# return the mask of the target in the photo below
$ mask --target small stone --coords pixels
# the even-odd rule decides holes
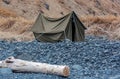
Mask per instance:
[[[116,75],[112,77],[109,78],[112,79],[120,79],[120,75]]]
[[[81,70],[83,68],[79,65],[73,65],[72,67],[77,70]]]
[[[46,3],[44,4],[46,9],[49,10],[49,4]]]
[[[9,4],[10,4],[10,0],[2,0],[4,3]]]

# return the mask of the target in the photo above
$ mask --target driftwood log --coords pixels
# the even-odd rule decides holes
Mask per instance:
[[[68,75],[69,77],[70,70],[69,72],[69,67],[67,66],[54,65],[43,63],[34,62],[30,61],[20,60],[22,59],[16,59],[13,57],[8,57],[8,58],[2,61],[0,61],[0,68],[10,68],[15,72],[37,72],[46,73],[59,75],[67,77]]]

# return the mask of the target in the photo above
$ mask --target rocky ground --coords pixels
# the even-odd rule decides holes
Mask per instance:
[[[75,11],[75,12],[87,29],[86,31],[86,35],[102,36],[106,36],[110,38],[108,39],[120,40],[120,0],[61,0],[63,1],[59,0],[0,0],[0,39],[12,40],[14,39],[18,41],[29,41],[34,39],[34,37],[30,30],[34,23],[39,13],[43,13],[45,16],[53,18],[58,18],[62,17],[67,14],[71,12],[71,11]]]
[[[86,36],[86,38],[85,42],[72,42],[68,40],[62,41],[64,42],[54,43],[45,43],[37,42],[36,40],[29,42],[21,42],[9,41],[1,40],[0,43],[0,51],[1,55],[0,56],[0,60],[2,60],[10,56],[14,56],[17,58],[18,58],[30,61],[30,60],[40,62],[53,64],[64,65],[69,65],[70,67],[71,72],[69,77],[67,78],[66,78],[59,76],[46,74],[38,73],[16,73],[4,74],[0,74],[0,79],[120,79],[120,41],[110,41],[103,37],[100,37]]]

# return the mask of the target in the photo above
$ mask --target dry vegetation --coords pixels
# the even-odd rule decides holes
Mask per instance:
[[[30,29],[34,22],[38,14],[38,12],[42,12],[46,15],[53,17],[64,16],[62,15],[66,14],[72,10],[73,10],[77,13],[81,20],[85,25],[87,27],[86,34],[88,34],[98,36],[103,36],[103,35],[108,37],[111,39],[119,39],[120,41],[120,16],[118,15],[114,15],[114,13],[107,11],[109,10],[101,10],[106,6],[102,6],[103,2],[102,0],[101,3],[98,0],[97,4],[99,3],[100,4],[96,6],[96,2],[97,0],[91,0],[90,4],[95,5],[95,6],[87,5],[88,4],[84,2],[86,1],[79,1],[77,0],[69,2],[69,3],[63,0],[62,2],[59,0],[52,0],[57,4],[53,5],[53,4],[54,3],[49,0],[36,0],[33,4],[33,1],[31,0],[27,4],[27,0],[23,1],[24,0],[20,0],[22,1],[17,4],[22,6],[18,6],[18,8],[14,8],[15,5],[16,7],[15,3],[17,0],[15,1],[13,0],[9,6],[7,5],[3,3],[0,4],[4,4],[2,7],[0,5],[0,37],[1,39],[14,40],[20,41],[24,40],[29,41],[27,40],[32,40],[35,38],[30,30]],[[50,8],[49,10],[45,8],[45,4],[47,4],[51,7]],[[24,5],[29,5],[30,3],[31,5],[31,6],[26,8]],[[109,13],[104,15],[103,15],[99,13],[103,13],[107,12]],[[115,6],[114,9],[116,7],[116,3],[112,4]],[[74,6],[69,7],[72,3]],[[106,4],[107,6],[107,2],[103,4]],[[110,1],[108,1],[109,3],[110,5]],[[95,14],[94,16],[93,14],[94,12]],[[119,7],[118,4],[117,7]],[[23,5],[21,4],[25,4]],[[100,11],[104,11],[102,12]],[[98,13],[98,15],[96,14]],[[35,15],[36,17],[34,17]],[[2,0],[0,1],[1,2]],[[13,3],[15,4],[12,4]],[[12,8],[9,8],[10,7]],[[62,8],[63,7],[65,8]],[[89,8],[90,7],[92,8]],[[15,9],[12,9],[13,8]],[[33,11],[30,11],[31,10]],[[91,12],[92,10],[92,13]],[[30,16],[31,15],[33,16]],[[32,18],[34,19],[31,19]]]
[[[81,19],[85,24],[86,25],[88,29],[86,30],[86,34],[88,34],[98,36],[106,36],[111,39],[119,39],[120,41],[120,33],[118,29],[120,29],[120,16],[109,15],[99,16],[95,16],[91,15],[93,16],[82,16]]]
[[[17,14],[14,12],[12,10],[1,7],[0,8],[0,16],[7,17],[11,17],[9,16],[13,17],[17,17]]]
[[[22,17],[18,16],[13,12],[11,12],[11,11],[4,8],[0,8],[0,15],[2,15],[2,17],[0,17],[0,38],[3,39],[10,40],[14,40],[12,39],[19,41],[26,40],[26,41],[34,39],[33,38],[33,36],[31,32],[30,33],[30,28],[32,25],[34,21],[32,20],[28,20]]]
[[[31,25],[32,27],[33,21],[27,20],[21,17],[14,17],[16,18],[12,17],[7,17],[9,18],[1,18],[0,21],[0,37],[3,39],[10,39],[8,40],[13,39],[19,41],[25,40],[29,41],[27,40],[32,40],[33,38],[33,36],[30,30]]]

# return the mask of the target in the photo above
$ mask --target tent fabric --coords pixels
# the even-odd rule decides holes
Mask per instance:
[[[70,39],[72,41],[84,41],[85,36],[84,31],[86,28],[78,18],[76,14],[73,12],[70,13],[60,18],[53,18],[47,17],[42,14],[39,14],[37,19],[36,20],[36,21],[33,26],[32,29],[31,29],[34,34],[34,35],[36,39],[37,40],[43,42],[54,42],[61,41],[65,39]]]

